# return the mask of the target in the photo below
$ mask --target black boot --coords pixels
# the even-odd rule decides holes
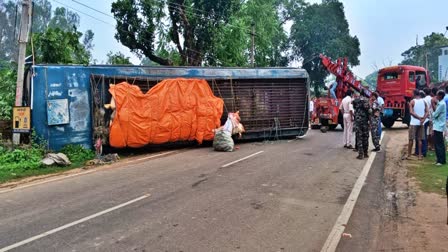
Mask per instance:
[[[364,158],[363,155],[359,155],[355,158],[362,160]]]

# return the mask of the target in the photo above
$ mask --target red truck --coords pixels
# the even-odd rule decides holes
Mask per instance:
[[[322,65],[331,73],[336,76],[336,81],[338,85],[336,91],[336,95],[337,99],[332,98],[329,91],[326,97],[321,97],[316,99],[311,117],[311,129],[317,129],[323,126],[327,127],[331,130],[336,128],[340,124],[343,128],[343,118],[341,113],[339,113],[339,106],[348,89],[353,89],[359,92],[362,89],[369,98],[372,92],[366,87],[362,85],[361,81],[357,80],[353,73],[348,70],[348,58],[339,59],[334,63],[330,58],[323,55],[320,55]]]
[[[421,67],[404,65],[388,67],[379,70],[377,80],[377,89],[381,97],[383,97],[385,102],[382,123],[387,128],[391,128],[397,120],[401,120],[405,124],[409,125],[410,122],[409,103],[412,99],[414,89],[422,89],[429,86],[430,80],[430,76],[428,72],[425,68]]]

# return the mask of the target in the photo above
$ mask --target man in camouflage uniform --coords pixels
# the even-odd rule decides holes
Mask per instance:
[[[363,90],[360,91],[360,96],[353,101],[355,112],[355,120],[356,130],[357,146],[358,154],[357,159],[362,159],[368,157],[369,133],[369,121],[370,107],[368,99],[366,98]]]
[[[380,151],[380,136],[378,133],[378,128],[380,128],[374,125],[379,125],[381,108],[378,102],[378,94],[373,92],[370,100],[370,104],[372,112],[370,119],[372,141],[374,145],[375,149],[371,150],[374,151]]]

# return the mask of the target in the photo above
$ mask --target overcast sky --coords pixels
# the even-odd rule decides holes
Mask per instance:
[[[363,77],[374,71],[375,67],[381,68],[385,66],[398,64],[402,60],[401,53],[416,44],[416,37],[418,36],[420,45],[423,41],[423,37],[433,32],[445,32],[445,28],[448,24],[448,0],[341,0],[344,4],[347,19],[349,23],[351,33],[359,38],[361,46],[360,66],[354,68],[354,74]],[[99,60],[99,63],[104,62],[109,51],[115,52],[119,51],[131,57],[131,61],[136,65],[141,61],[126,48],[114,39],[115,29],[115,23],[114,19],[89,9],[71,0],[56,0],[59,2],[85,13],[79,13],[81,20],[80,29],[83,33],[86,29],[91,29],[95,32],[93,57]],[[112,0],[97,0],[93,1],[83,0],[76,0],[97,9],[110,14]],[[53,7],[62,6],[54,0],[51,0]],[[84,14],[90,15],[105,22],[98,21]],[[321,2],[318,0],[310,0],[310,2]]]

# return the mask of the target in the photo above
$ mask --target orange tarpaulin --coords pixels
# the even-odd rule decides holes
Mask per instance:
[[[200,143],[204,140],[213,140],[214,134],[212,130],[220,127],[220,121],[223,111],[223,100],[214,96],[206,80],[192,79],[168,79],[157,84],[145,94],[141,93],[140,87],[124,82],[110,87],[109,91],[112,95],[116,105],[116,115],[110,127],[109,144],[114,147],[141,147],[148,144],[159,144],[187,140],[191,141],[195,140]]]

